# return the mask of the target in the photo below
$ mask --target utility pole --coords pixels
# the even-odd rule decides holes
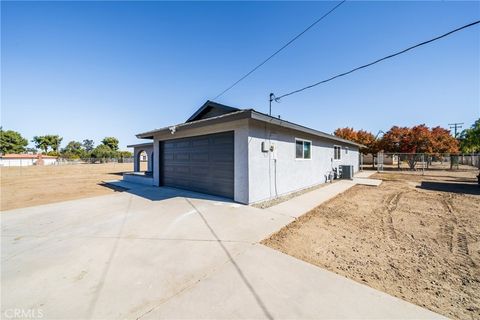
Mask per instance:
[[[269,100],[269,114],[271,117],[271,113],[272,101],[273,101],[275,97],[273,93],[270,93]]]
[[[457,138],[458,133],[458,129],[461,129],[463,124],[465,123],[452,123],[447,125],[451,126],[450,127],[450,129],[454,129],[454,137]]]

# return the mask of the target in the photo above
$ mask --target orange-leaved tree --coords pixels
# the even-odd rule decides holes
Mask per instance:
[[[459,153],[459,144],[458,140],[451,135],[450,130],[445,129],[438,126],[431,129],[432,141],[432,146],[433,152],[438,154],[445,153]]]
[[[370,153],[374,153],[378,152],[377,147],[375,136],[371,133],[364,130],[355,131],[353,128],[346,127],[344,128],[339,128],[334,131],[334,135],[347,140],[364,145],[365,146],[361,149],[362,153],[366,154]]]
[[[431,129],[424,124],[420,124],[412,127],[411,128],[394,126],[384,134],[380,142],[381,147],[385,152],[400,153],[407,153],[406,157],[410,167],[412,170],[419,159],[415,154],[418,153],[427,154],[428,159],[424,159],[430,161],[431,155],[438,155],[442,153],[454,153],[458,152],[458,143],[456,139],[450,135],[450,131],[440,127],[436,127]]]
[[[339,128],[333,133],[337,136],[366,146],[360,150],[365,154],[371,153],[375,157],[377,153],[381,150],[388,153],[405,153],[402,157],[408,160],[409,165],[413,170],[417,161],[422,157],[429,163],[433,156],[437,156],[444,153],[457,153],[459,149],[458,141],[451,135],[449,130],[439,127],[430,128],[424,124],[420,124],[412,127],[405,127],[393,126],[385,133],[381,139],[377,139],[372,133],[364,130],[357,131],[349,127]],[[414,154],[426,154],[426,158],[421,156]]]
[[[346,128],[339,128],[334,131],[334,135],[341,138],[351,141],[357,142],[357,133],[354,129],[349,127],[344,127]]]

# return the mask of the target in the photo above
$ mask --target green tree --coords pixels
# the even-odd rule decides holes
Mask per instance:
[[[58,135],[48,135],[47,138],[49,142],[49,146],[53,149],[52,150],[58,153],[60,147],[61,141],[62,143],[63,138]]]
[[[125,158],[129,158],[133,156],[132,152],[128,151],[118,151],[117,153],[118,157]]]
[[[113,137],[106,137],[102,140],[102,144],[108,146],[111,150],[115,151],[119,150],[118,149],[119,140],[117,138]]]
[[[475,153],[480,152],[480,119],[479,117],[469,129],[463,130],[460,136],[460,146],[461,152],[466,153]]]
[[[119,163],[123,163],[125,158],[131,158],[133,156],[132,152],[128,151],[117,151],[117,155],[118,161]]]
[[[49,145],[49,141],[46,138],[46,136],[34,136],[32,140],[32,141],[35,145],[36,148],[41,150],[45,153],[47,153]]]
[[[102,145],[99,145],[93,149],[91,155],[92,157],[97,159],[101,159],[101,162],[104,162],[105,159],[113,158],[116,157],[116,151],[113,150],[108,146],[104,144],[100,144]]]
[[[65,158],[76,159],[80,158],[84,155],[85,151],[83,148],[83,144],[77,141],[70,141],[65,148],[62,149],[62,154]]]
[[[2,154],[11,153],[21,153],[25,151],[25,148],[28,144],[28,140],[22,137],[21,134],[15,131],[11,130],[4,131],[2,127],[0,127],[0,151]]]
[[[58,135],[45,135],[43,136],[34,136],[33,140],[31,141],[35,143],[36,148],[40,149],[46,153],[48,152],[48,148],[51,148],[54,152],[58,154],[59,149],[61,142],[64,139]]]
[[[89,139],[85,139],[84,141],[83,139],[83,146],[86,152],[89,153],[94,149],[94,141]]]

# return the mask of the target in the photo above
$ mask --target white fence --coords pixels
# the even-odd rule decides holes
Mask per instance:
[[[0,158],[0,167],[15,167],[38,166],[49,166],[72,165],[88,164],[103,163],[133,163],[134,157],[128,157],[126,158],[98,158],[76,159],[52,158],[42,158],[41,160],[42,164],[39,164],[39,158],[15,159],[4,159]]]

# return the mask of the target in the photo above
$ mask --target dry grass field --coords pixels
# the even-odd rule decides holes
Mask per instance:
[[[102,186],[102,181],[121,179],[122,172],[133,171],[133,163],[109,163],[107,164],[78,164],[72,165],[50,166],[10,167],[0,167],[1,191],[0,200],[0,210],[4,211],[6,210],[62,201],[107,194],[115,192],[112,189]],[[141,164],[146,167],[146,163]]]
[[[380,187],[356,186],[339,196],[311,211],[263,242],[270,247],[416,304],[451,318],[464,319],[480,319],[480,188],[476,185],[475,170],[461,172],[443,171],[432,171],[423,176],[415,172],[377,174],[373,177],[385,180]]]

